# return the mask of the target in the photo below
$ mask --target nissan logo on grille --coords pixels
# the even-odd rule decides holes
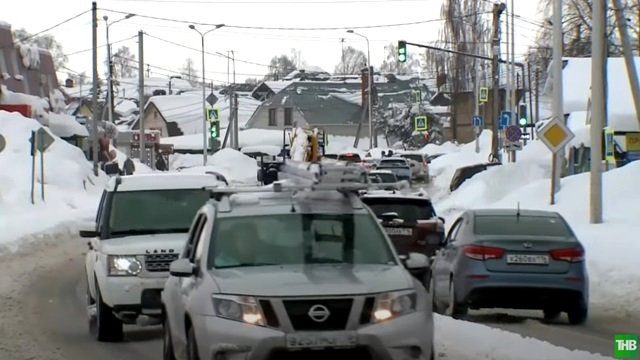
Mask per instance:
[[[327,307],[318,304],[313,306],[309,309],[308,315],[313,321],[318,322],[322,322],[326,321],[329,317],[330,316],[330,312]]]

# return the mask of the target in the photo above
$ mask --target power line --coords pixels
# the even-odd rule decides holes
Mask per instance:
[[[247,73],[243,73],[235,72],[236,75],[253,77],[260,76],[260,77],[266,75],[264,74]],[[124,59],[128,61],[132,61],[138,63],[140,63],[135,59],[133,59],[122,56],[116,53],[111,56],[123,59]],[[221,74],[219,75],[227,74],[227,72],[215,71],[205,71],[205,74]],[[127,66],[129,66],[125,64],[115,64],[113,65]],[[180,73],[179,71],[176,73]]]
[[[33,34],[27,37],[20,39],[15,40],[11,45],[7,45],[3,46],[3,48],[5,47],[14,46],[22,42],[32,39],[52,30],[68,23],[76,19],[85,14],[89,13],[92,10],[86,10],[82,12],[61,22],[54,25],[50,27]]]
[[[223,25],[227,28],[266,30],[295,31],[320,31],[356,29],[368,29],[383,28],[407,26],[417,25],[435,22],[443,21],[447,19],[437,18],[439,19],[434,19],[419,21],[402,23],[378,25],[358,26],[353,26],[317,28],[296,28],[274,27],[249,26],[233,25]],[[148,15],[134,14],[136,17],[162,21],[205,26],[214,26],[215,24],[202,23],[196,22]],[[459,19],[477,16],[483,14],[490,14],[490,12],[482,12],[478,13],[464,15],[453,17]],[[133,13],[107,9],[100,9],[104,11],[127,15]]]
[[[235,1],[222,1],[200,0],[111,0],[111,2],[134,2],[157,3],[167,3],[171,4],[176,3],[185,4],[272,4],[295,5],[320,4],[340,4],[363,3],[395,3],[418,2],[424,2],[424,0],[341,0],[316,0],[295,2],[293,1],[274,1],[270,0],[264,1],[247,1],[243,0]]]
[[[85,49],[69,53],[59,55],[59,56],[55,58],[66,57],[79,54],[88,52],[93,50],[93,48],[87,48],[89,49]],[[122,39],[115,41],[110,42],[111,45],[123,42],[129,40],[139,37],[136,35],[123,39]],[[98,46],[98,48],[102,48],[107,46],[107,44],[103,45]]]

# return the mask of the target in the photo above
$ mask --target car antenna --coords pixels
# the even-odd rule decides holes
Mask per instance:
[[[518,200],[517,203],[517,210],[516,215],[519,219],[520,215],[520,205]]]

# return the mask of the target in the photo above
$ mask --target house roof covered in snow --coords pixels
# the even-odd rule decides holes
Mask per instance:
[[[640,131],[636,116],[635,109],[626,70],[626,66],[622,57],[609,57],[607,63],[607,80],[609,85],[607,89],[607,106],[609,126],[618,131]],[[563,70],[563,109],[565,114],[580,111],[585,111],[589,110],[591,91],[591,58],[564,58],[565,64]],[[543,95],[549,98],[553,93],[553,77],[550,71],[548,78],[544,86]],[[634,57],[636,68],[640,68],[640,57]]]
[[[116,81],[115,86],[117,90],[119,98],[130,99],[138,99],[138,78],[124,78]],[[148,77],[144,79],[145,95],[148,96],[152,96],[155,90],[164,90],[169,95],[169,77]],[[181,91],[187,91],[195,89],[187,80],[174,78],[171,81],[171,89],[174,94]]]

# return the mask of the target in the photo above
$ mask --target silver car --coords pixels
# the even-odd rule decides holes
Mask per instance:
[[[407,152],[403,152],[398,156],[408,160],[411,168],[412,175],[412,179],[423,182],[428,183],[430,179],[429,169],[429,165],[427,161],[427,157],[425,154],[418,152]]]
[[[585,250],[564,218],[556,212],[513,209],[478,209],[466,211],[456,220],[444,241],[443,248],[438,251],[432,266],[434,299],[435,308],[439,312],[445,312],[455,318],[463,318],[469,309],[489,308],[543,310],[545,319],[550,320],[557,318],[563,312],[567,313],[570,324],[581,324],[587,320],[589,297],[589,284],[585,261]]]
[[[434,330],[431,294],[406,270],[429,267],[429,260],[421,253],[399,257],[373,214],[358,198],[357,191],[346,196],[336,191],[290,191],[285,189],[280,193],[266,193],[272,188],[263,186],[262,190],[243,188],[243,192],[264,190],[263,194],[220,194],[197,213],[181,258],[170,265],[170,277],[162,294],[163,310],[165,314],[164,337],[164,360],[230,359],[263,360],[297,358],[324,358],[335,355],[344,355],[356,359],[434,359]]]

